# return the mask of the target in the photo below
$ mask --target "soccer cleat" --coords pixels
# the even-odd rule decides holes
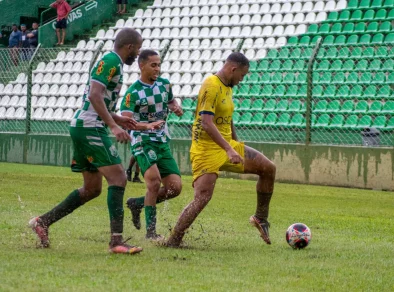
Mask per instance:
[[[146,235],[146,239],[150,240],[151,241],[157,242],[161,242],[165,240],[164,236],[160,235],[155,232],[148,232]]]
[[[141,215],[142,208],[139,208],[136,203],[136,199],[132,198],[129,198],[126,203],[131,212],[133,225],[134,225],[137,230],[140,230],[141,226],[140,213]]]
[[[29,223],[30,228],[35,232],[40,241],[40,247],[45,248],[49,248],[50,244],[48,236],[48,227],[44,226],[41,219],[39,217],[35,217],[30,220]]]
[[[251,224],[257,228],[259,230],[261,238],[268,244],[272,244],[271,243],[269,236],[269,229],[270,225],[268,221],[259,219],[254,215],[252,215],[249,220]]]
[[[137,183],[143,183],[140,178],[139,176],[135,176],[132,181],[132,182]]]
[[[136,254],[141,252],[144,250],[140,247],[134,246],[126,244],[126,243],[130,238],[122,242],[120,236],[120,240],[115,240],[111,241],[109,247],[109,251],[110,253],[123,254]]]
[[[127,180],[131,182],[132,180],[132,171],[130,168],[126,170]]]

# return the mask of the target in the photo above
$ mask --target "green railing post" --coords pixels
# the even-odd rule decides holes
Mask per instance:
[[[322,40],[320,37],[317,41],[311,56],[308,62],[307,79],[307,86],[306,107],[306,118],[305,116],[306,124],[306,132],[305,145],[309,145],[311,141],[311,125],[312,121],[311,117],[312,113],[312,93],[313,81],[312,77],[313,69],[313,64],[316,58],[317,53],[320,48]]]

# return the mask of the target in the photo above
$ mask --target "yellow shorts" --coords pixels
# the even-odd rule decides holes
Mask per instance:
[[[234,164],[230,163],[229,159],[226,152],[220,148],[221,149],[210,150],[208,149],[204,151],[198,152],[191,152],[190,156],[192,167],[193,182],[199,177],[205,174],[210,173],[214,173],[219,175],[219,171],[226,171],[238,173],[244,173],[244,164]],[[233,140],[230,140],[230,146],[244,159],[244,143]]]

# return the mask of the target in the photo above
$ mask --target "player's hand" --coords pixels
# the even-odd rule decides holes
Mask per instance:
[[[111,129],[111,131],[116,138],[117,141],[121,143],[126,143],[132,140],[129,134],[124,130],[117,126],[113,126]]]
[[[147,124],[147,130],[160,129],[165,122],[164,120],[161,120]]]
[[[181,107],[179,105],[175,105],[172,110],[172,112],[173,112],[179,117],[183,115],[183,111]]]
[[[239,164],[244,162],[242,157],[232,148],[230,148],[230,149],[226,151],[227,155],[228,156],[231,163],[234,164]]]
[[[115,120],[116,123],[123,128],[129,130],[135,130],[137,122],[133,119],[129,117],[125,116],[117,116]]]

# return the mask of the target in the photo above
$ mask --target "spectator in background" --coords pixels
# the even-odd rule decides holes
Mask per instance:
[[[128,4],[127,1],[128,0],[117,0],[118,8],[117,14],[122,14],[126,13],[126,5]],[[122,8],[122,3],[123,5],[123,11]]]
[[[27,32],[26,26],[25,24],[21,24],[21,49],[20,58],[23,60],[29,60],[29,46],[30,48],[29,41],[27,36],[29,32],[28,30]]]
[[[9,45],[11,58],[15,66],[18,66],[18,48],[20,48],[22,44],[22,35],[21,31],[18,30],[18,26],[15,24],[13,24],[12,27],[12,31],[9,37]]]
[[[29,43],[30,50],[31,49],[36,49],[38,45],[38,23],[36,22],[35,21],[32,25],[32,29],[27,35]]]
[[[50,5],[50,7],[57,9],[56,33],[58,40],[57,46],[58,45],[63,45],[64,43],[66,33],[67,23],[67,19],[71,9],[70,5],[65,1],[67,0],[56,0],[55,2]],[[60,30],[62,30],[62,34],[61,35]]]

